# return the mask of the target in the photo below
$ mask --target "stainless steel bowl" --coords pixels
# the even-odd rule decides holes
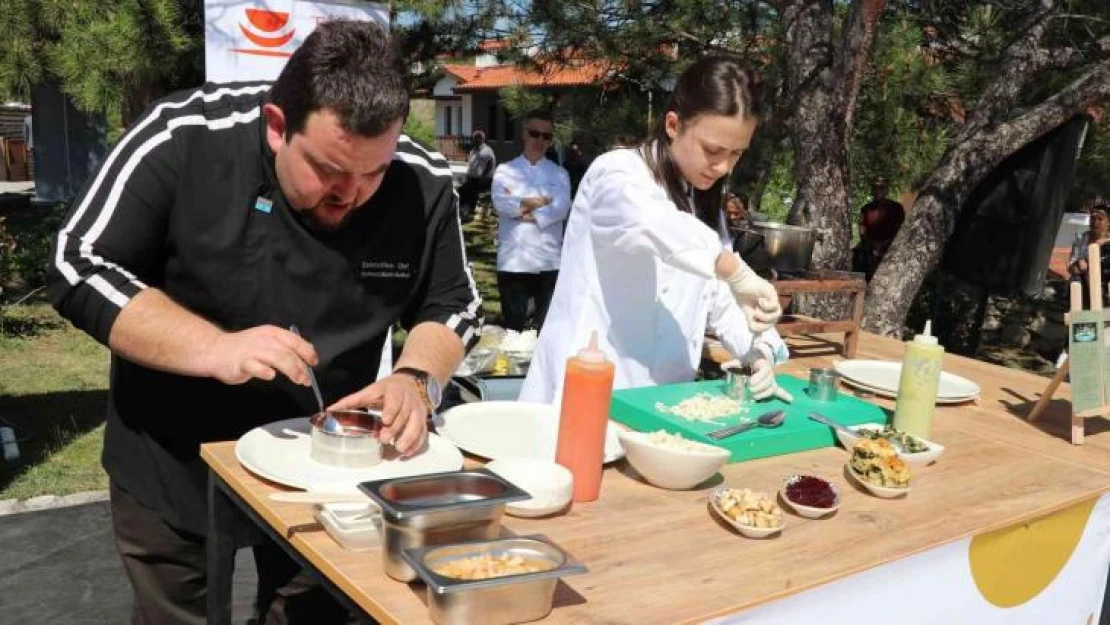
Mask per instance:
[[[317,413],[310,418],[311,434],[310,457],[321,464],[346,468],[363,468],[376,465],[382,461],[381,444],[378,437],[382,427],[381,412],[370,410],[340,410]],[[324,429],[324,422],[327,414],[331,414],[339,426],[338,431],[328,431]]]
[[[430,616],[438,625],[460,625],[478,623],[485,625],[501,625],[531,621],[542,618],[551,612],[558,578],[586,572],[587,568],[574,561],[565,551],[542,536],[536,535],[479,541],[445,546],[406,549],[403,553],[404,559],[427,585]],[[489,554],[495,558],[504,555],[521,557],[527,560],[541,560],[551,564],[551,569],[537,572],[474,580],[467,580],[439,575],[432,569],[447,562]]]
[[[801,272],[809,269],[817,233],[811,228],[783,224],[775,222],[753,222],[740,229],[742,239],[738,244],[742,256],[756,269],[770,268],[780,272]]]
[[[404,549],[450,544],[468,540],[497,538],[500,530],[500,521],[507,503],[530,498],[528,493],[485,468],[380,480],[360,484],[359,488],[381,507],[383,524],[383,568],[389,577],[406,582],[417,579],[417,572],[401,557]]]

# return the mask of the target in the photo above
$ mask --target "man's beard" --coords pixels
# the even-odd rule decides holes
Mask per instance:
[[[339,222],[325,222],[318,218],[317,210],[326,210],[322,208],[328,203],[323,201],[308,209],[295,210],[294,213],[302,223],[311,231],[318,234],[332,234],[346,226],[357,211],[357,207],[350,207]]]

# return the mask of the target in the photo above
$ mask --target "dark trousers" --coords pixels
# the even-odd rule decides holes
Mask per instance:
[[[497,278],[502,314],[502,324],[505,328],[520,331],[524,330],[528,323],[528,305],[530,300],[534,301],[534,313],[530,325],[538,330],[543,325],[557,281],[558,271],[548,271],[536,273],[522,273],[497,271]]]
[[[489,192],[491,188],[491,179],[485,178],[478,178],[468,177],[466,181],[458,188],[460,220],[464,223],[469,222],[473,216],[479,195],[485,192]]]
[[[204,537],[179,530],[167,525],[157,513],[145,508],[113,482],[110,486],[111,509],[117,546],[134,592],[134,602],[131,620],[132,625],[202,625],[206,623],[206,546]],[[336,601],[274,543],[253,547],[258,577],[255,623],[274,625],[297,623],[347,623],[349,618],[347,611]]]

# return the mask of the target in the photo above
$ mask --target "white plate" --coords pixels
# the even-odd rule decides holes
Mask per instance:
[[[842,381],[848,386],[856,388],[865,393],[882,397],[893,399],[897,399],[897,392],[888,391],[884,389],[874,387],[848,378],[842,377]],[[965,403],[978,400],[980,395],[976,394],[962,397],[943,397],[939,395],[935,401],[936,405],[952,405]]]
[[[465,451],[483,458],[494,459],[527,457],[550,461],[555,460],[559,415],[554,406],[540,403],[509,401],[487,401],[462,404],[441,414],[442,424],[437,426],[437,432]],[[617,435],[617,426],[609,420],[604,451],[604,463],[610,463],[625,456]]]
[[[434,434],[429,434],[427,447],[420,453],[409,458],[387,459],[372,467],[353,469],[335,467],[319,463],[309,457],[310,427],[307,416],[268,424],[249,431],[239,439],[236,445],[236,457],[247,470],[270,481],[296,488],[334,492],[355,491],[357,484],[364,481],[456,470],[462,468],[463,458],[459,450],[447,440]]]
[[[506,513],[513,516],[529,518],[549,516],[566,509],[571,502],[573,494],[573,477],[568,469],[553,462],[531,458],[504,458],[488,462],[486,468],[502,477],[530,494],[532,498],[506,504]]]
[[[888,396],[896,396],[898,390],[901,373],[901,362],[870,360],[847,360],[834,363],[834,367],[847,383]],[[981,390],[977,384],[965,378],[941,371],[937,397],[939,402],[950,402],[967,401],[979,395]]]

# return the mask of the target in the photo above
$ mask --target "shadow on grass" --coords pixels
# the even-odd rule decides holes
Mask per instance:
[[[20,396],[0,395],[0,423],[14,428],[21,456],[14,466],[0,464],[0,491],[6,488],[26,471],[46,460],[51,454],[104,423],[108,394],[107,390],[87,390],[58,392]]]

